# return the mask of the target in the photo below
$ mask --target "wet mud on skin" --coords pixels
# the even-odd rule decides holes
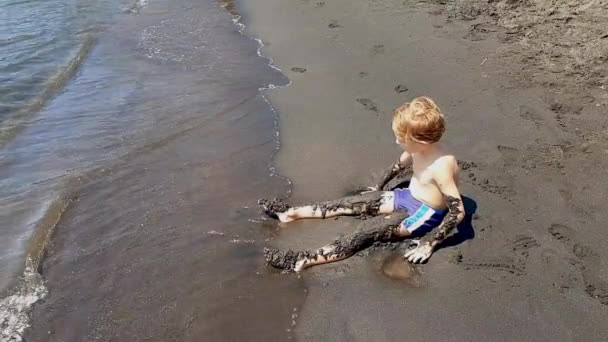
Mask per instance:
[[[291,207],[278,198],[274,198],[270,200],[262,198],[258,200],[258,204],[262,207],[264,213],[270,217],[274,219],[278,219],[277,213],[281,213],[286,211],[290,209]]]
[[[320,210],[323,218],[325,218],[328,211],[335,211],[341,209],[348,209],[353,211],[353,215],[363,218],[370,216],[374,216],[378,214],[379,209],[382,204],[383,196],[384,192],[380,191],[375,191],[353,196],[350,196],[336,200],[328,201],[317,203],[309,204],[315,211]]]
[[[444,198],[448,208],[448,213],[442,223],[438,226],[433,234],[427,234],[422,240],[426,242],[437,241],[443,241],[456,227],[458,223],[458,217],[461,213],[460,207],[462,204],[462,200],[445,194]]]
[[[267,264],[289,272],[293,271],[298,261],[307,259],[316,261],[319,257],[327,259],[340,259],[351,256],[373,245],[378,247],[378,243],[402,242],[405,238],[396,234],[401,222],[407,217],[407,213],[401,212],[396,212],[381,219],[370,220],[359,225],[355,233],[340,237],[328,245],[313,252],[307,251],[282,250],[270,248],[264,248],[264,255]],[[328,211],[335,211],[339,209],[349,209],[353,211],[353,216],[363,220],[377,215],[383,199],[383,194],[388,191],[407,186],[411,178],[411,168],[404,168],[397,162],[383,175],[377,187],[387,189],[383,191],[376,191],[361,193],[336,200],[302,205],[303,206],[310,206],[315,210],[321,210],[323,220]],[[271,200],[261,199],[257,202],[262,206],[264,213],[273,218],[277,218],[276,213],[284,212],[292,208],[277,197]],[[447,221],[455,226],[455,215],[453,220]],[[459,203],[455,203],[457,209]]]
[[[316,262],[320,258],[327,260],[339,260],[353,255],[375,244],[399,242],[407,239],[398,234],[400,223],[407,217],[409,213],[397,212],[380,219],[370,220],[362,222],[354,233],[339,237],[331,243],[313,252],[307,251],[295,251],[290,249],[284,250],[264,248],[264,255],[267,264],[290,272],[296,270],[297,263],[304,259]],[[320,209],[324,218],[327,211],[334,211],[340,209],[350,209],[361,218],[365,218],[369,215],[374,216],[378,214],[378,210],[381,203],[383,192],[371,192],[328,202],[310,204],[315,210]],[[448,195],[444,196],[449,212],[441,225],[436,228],[434,233],[428,234],[421,240],[428,243],[434,241],[442,242],[456,227],[461,210],[462,200]],[[271,202],[276,208],[284,208],[289,206],[283,203]]]
[[[264,253],[267,264],[276,268],[282,269],[288,272],[294,271],[295,264],[304,258],[315,260],[318,258],[334,259],[340,259],[351,256],[367,248],[374,246],[378,247],[380,243],[388,243],[399,242],[407,239],[397,233],[400,223],[407,217],[407,213],[399,213],[394,213],[386,217],[380,216],[367,220],[361,222],[354,233],[339,237],[325,247],[320,248],[313,252],[309,251],[295,251],[290,249],[284,250],[265,248]]]
[[[288,250],[284,251],[277,249],[264,247],[264,255],[266,262],[266,264],[276,268],[284,270],[286,272],[290,272],[294,271],[296,263],[300,260],[311,257],[313,253],[306,251],[298,251]]]
[[[404,178],[411,179],[413,172],[410,166],[405,167],[401,165],[400,160],[397,160],[388,170],[383,173],[379,181],[376,186],[379,189],[386,191],[401,187],[399,184],[392,182],[396,177],[400,178]]]
[[[397,162],[382,176],[376,187],[383,191],[368,191],[361,189],[354,191],[352,195],[340,199],[299,205],[298,207],[308,206],[312,206],[315,211],[320,210],[322,214],[322,218],[325,218],[328,211],[334,211],[340,209],[349,209],[354,211],[353,216],[357,216],[361,219],[371,216],[377,215],[382,202],[382,194],[387,191],[391,191],[398,188],[406,188],[409,184],[412,175],[412,171],[410,167],[404,168]],[[262,198],[257,201],[265,214],[274,219],[278,219],[277,213],[287,212],[292,207],[279,198],[268,199]]]

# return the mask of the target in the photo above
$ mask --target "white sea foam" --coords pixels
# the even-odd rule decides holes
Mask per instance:
[[[22,336],[24,332],[29,326],[29,314],[33,305],[38,301],[46,296],[47,292],[42,276],[36,271],[30,258],[28,258],[24,272],[20,283],[13,292],[6,297],[0,300],[0,341],[5,342],[19,342],[23,340]]]
[[[254,244],[255,242],[255,240],[251,239],[242,239],[234,238],[229,241],[230,242],[236,244]]]
[[[137,14],[139,13],[141,9],[145,7],[148,3],[148,0],[136,0],[131,7],[130,7],[126,10],[128,13]]]
[[[265,90],[277,89],[291,85],[291,81],[290,79],[286,85],[277,85],[270,83],[258,89],[263,99],[268,105],[274,115],[274,126],[276,134],[275,147],[275,154],[280,148],[281,143],[279,125],[279,117],[278,113],[270,101],[265,94]],[[255,40],[258,44],[257,54],[258,56],[267,60],[268,66],[282,73],[281,69],[274,65],[274,60],[270,57],[263,54],[262,51],[265,45],[261,39],[248,36],[244,32],[246,27],[241,21],[242,17],[237,15],[231,19],[238,28],[239,33],[251,39]],[[288,185],[287,196],[291,195],[292,183],[289,178],[279,175],[275,167],[269,164],[268,168],[270,172],[269,176],[282,178]]]

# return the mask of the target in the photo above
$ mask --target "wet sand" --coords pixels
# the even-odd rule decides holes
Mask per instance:
[[[70,85],[49,106],[62,114],[67,108],[98,119],[90,123],[106,145],[86,135],[81,141],[61,129],[73,150],[56,149],[77,158],[79,148],[104,159],[67,175],[75,182],[68,203],[45,241],[39,268],[48,293],[31,311],[31,320],[26,320],[29,308],[22,310],[18,327],[11,326],[13,307],[8,306],[8,320],[1,319],[2,340],[21,341],[21,329],[31,324],[23,339],[27,341],[193,341],[287,340],[292,336],[293,320],[307,293],[301,278],[286,277],[264,266],[262,248],[275,234],[275,226],[263,220],[255,202],[261,194],[286,194],[290,184],[269,167],[278,146],[275,114],[258,89],[287,83],[287,79],[257,54],[259,43],[241,34],[231,15],[217,1],[151,1],[136,14],[124,16],[99,36],[97,45]],[[18,143],[39,137],[28,130]],[[113,92],[121,94],[126,100],[114,101]],[[117,133],[104,129],[106,125],[116,127]],[[99,128],[91,124],[98,121],[107,124]],[[106,147],[101,153],[94,153],[99,146]]]
[[[447,115],[448,127],[445,143],[463,162],[460,191],[475,204],[474,237],[438,251],[426,265],[396,269],[394,255],[385,251],[307,270],[301,275],[310,290],[297,322],[295,334],[299,340],[353,341],[442,340],[466,341],[473,340],[600,340],[608,336],[608,297],[605,223],[608,218],[602,199],[608,187],[602,175],[606,167],[606,90],[563,73],[548,72],[542,63],[531,63],[526,46],[545,29],[529,25],[513,34],[503,22],[489,19],[491,12],[478,12],[471,20],[447,5],[385,0],[354,2],[344,0],[287,2],[272,0],[261,2],[241,2],[249,32],[267,45],[262,51],[293,81],[290,86],[265,92],[279,113],[282,145],[276,161],[280,173],[291,179],[294,187],[290,203],[335,198],[372,182],[372,178],[399,155],[390,130],[390,111],[398,104],[417,95],[433,96]],[[272,246],[298,249],[318,247],[355,228],[357,220],[342,218],[336,220],[295,222],[284,226]],[[567,71],[570,58],[556,59],[557,67]],[[562,31],[556,30],[543,38],[558,41]],[[507,12],[495,9],[494,18]]]

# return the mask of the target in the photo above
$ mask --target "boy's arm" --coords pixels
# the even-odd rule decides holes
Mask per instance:
[[[457,167],[455,158],[451,157],[445,161],[445,166],[440,168],[437,172],[434,178],[439,188],[443,195],[448,208],[448,212],[441,224],[430,233],[421,239],[418,246],[412,250],[408,251],[405,256],[409,260],[413,262],[422,262],[428,259],[437,246],[450,234],[463,219],[465,214],[463,202],[454,178],[456,173]]]
[[[402,171],[412,164],[412,160],[411,155],[406,151],[404,151],[399,158],[395,163],[391,164],[390,168],[384,173],[382,177],[379,181],[371,190],[382,190],[385,185]]]

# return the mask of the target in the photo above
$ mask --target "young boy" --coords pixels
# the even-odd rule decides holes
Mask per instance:
[[[349,236],[343,237],[311,253],[265,249],[266,261],[273,266],[290,270],[299,271],[310,266],[344,259],[367,247],[376,241],[393,241],[421,235],[435,231],[416,241],[418,246],[405,254],[405,258],[414,263],[426,261],[437,247],[464,217],[464,207],[457,185],[457,179],[459,170],[456,159],[453,155],[446,153],[438,143],[445,130],[444,117],[437,105],[429,97],[418,97],[396,109],[393,114],[392,127],[397,143],[405,150],[398,160],[389,170],[378,184],[362,194],[348,197],[338,200],[297,207],[291,207],[276,201],[259,200],[259,202],[268,214],[284,222],[307,218],[326,218],[341,215],[389,215],[397,211],[406,212],[406,219],[399,223],[389,219],[371,230],[361,230]],[[412,168],[413,174],[408,188],[391,191],[380,191],[389,181],[408,167]]]

